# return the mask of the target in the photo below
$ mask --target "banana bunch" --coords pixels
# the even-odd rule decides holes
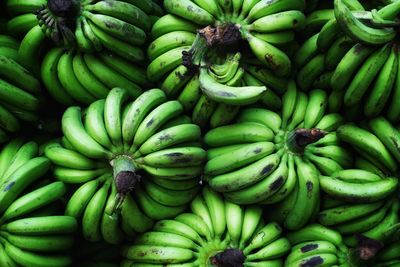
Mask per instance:
[[[399,206],[398,200],[392,197],[382,200],[371,202],[354,203],[346,202],[338,198],[334,198],[329,195],[322,201],[321,210],[318,216],[318,221],[323,225],[337,231],[343,235],[345,244],[353,248],[364,241],[365,238],[372,239],[378,242],[386,243],[390,242],[393,234],[399,231]],[[358,170],[362,176],[363,170]],[[353,176],[353,179],[360,179],[356,176]],[[358,239],[361,234],[364,239]],[[374,189],[371,185],[370,189]]]
[[[85,52],[99,52],[105,48],[131,62],[143,61],[146,57],[142,47],[147,38],[146,33],[151,28],[152,20],[148,15],[152,14],[160,16],[162,12],[161,8],[152,1],[120,0],[89,1],[85,0],[68,0],[64,1],[50,0],[6,0],[7,10],[11,17],[7,24],[9,34],[23,39],[18,54],[20,63],[29,70],[35,70],[40,61],[40,55],[44,44],[49,39],[54,43],[52,47],[61,46],[70,50],[75,49]]]
[[[39,97],[41,92],[40,83],[30,72],[13,59],[13,55],[19,44],[11,37],[4,35],[0,35],[0,142],[2,143],[8,140],[9,135],[18,132],[21,127],[21,122],[34,122],[38,120],[37,112],[40,105]]]
[[[297,229],[302,227],[318,212],[319,200],[320,174],[327,175],[351,166],[353,160],[352,156],[339,142],[335,132],[336,128],[343,122],[343,118],[338,114],[325,114],[327,103],[327,93],[321,90],[312,90],[308,95],[303,92],[298,91],[294,82],[290,81],[287,91],[283,96],[283,105],[281,114],[262,108],[250,108],[242,110],[237,117],[236,123],[210,130],[204,137],[204,142],[208,147],[208,161],[205,166],[204,175],[210,186],[216,191],[223,192],[228,201],[241,204],[250,204],[254,203],[273,204],[277,206],[270,214],[272,221],[282,222],[288,229]]]
[[[286,80],[280,76],[288,76],[291,72],[291,63],[289,58],[281,49],[293,43],[295,31],[301,28],[305,20],[303,13],[304,1],[295,1],[291,0],[282,2],[276,1],[229,1],[225,2],[210,0],[201,1],[179,0],[164,1],[164,6],[168,14],[160,18],[153,26],[151,32],[153,40],[148,47],[147,54],[150,61],[147,70],[148,78],[154,82],[160,82],[160,87],[169,97],[177,99],[183,103],[186,111],[192,113],[193,121],[204,127],[208,121],[211,127],[227,124],[238,110],[238,105],[246,105],[262,99],[279,109],[279,97],[286,86]],[[240,39],[244,40],[245,44],[239,43]],[[224,114],[229,114],[228,118],[224,118]],[[265,86],[272,89],[267,91]]]
[[[316,88],[330,90],[333,72],[342,59],[357,42],[349,37],[346,33],[342,31],[339,24],[334,15],[333,7],[328,9],[323,9],[315,11],[307,17],[306,31],[311,32],[300,48],[297,51],[294,61],[298,69],[296,80],[300,88],[304,90],[311,88]],[[349,12],[358,17],[365,17],[368,13],[360,3],[356,0],[345,0],[349,6]],[[329,105],[334,106],[333,110],[338,111],[338,106],[342,102],[336,103],[344,97],[337,94],[332,93],[330,101],[335,101]]]
[[[241,206],[224,199],[221,195],[212,190],[208,187],[204,187],[202,191],[193,201],[191,205],[191,213],[182,213],[173,220],[162,220],[156,223],[151,231],[139,235],[133,244],[124,247],[122,254],[125,259],[121,262],[122,267],[133,266],[190,266],[196,267],[201,266],[261,266],[276,267],[283,266],[283,256],[287,254],[291,247],[288,239],[282,236],[282,228],[276,222],[265,223],[262,217],[262,209],[258,206]]]
[[[59,47],[52,49],[46,53],[41,64],[41,77],[44,84],[51,96],[58,102],[67,106],[78,103],[88,105],[97,100],[105,98],[109,92],[111,88],[118,87],[126,88],[132,97],[136,97],[140,95],[142,91],[141,87],[147,85],[148,83],[145,71],[131,63],[127,60],[107,50],[104,50],[98,53],[84,53],[73,51],[69,51],[63,48]]]
[[[334,6],[335,18],[325,25],[319,34],[317,46],[326,47],[330,40],[336,40],[340,36],[345,39],[353,40],[349,49],[336,60],[337,64],[334,69],[330,70],[330,85],[332,89],[332,99],[341,99],[337,101],[337,110],[343,102],[346,109],[361,109],[366,117],[375,117],[382,113],[386,113],[389,120],[396,121],[400,115],[400,110],[398,102],[399,94],[398,77],[399,61],[397,44],[391,40],[397,35],[393,27],[400,24],[396,17],[400,10],[400,3],[393,2],[379,9],[373,9],[369,11],[356,11],[349,5],[348,1],[336,0]]]
[[[0,266],[70,266],[72,259],[66,252],[72,247],[74,239],[72,234],[77,230],[77,222],[72,216],[54,215],[58,213],[56,202],[65,194],[67,189],[65,184],[59,181],[53,182],[42,179],[48,171],[51,163],[47,158],[38,156],[38,145],[34,142],[26,142],[21,138],[15,138],[5,145],[0,153]]]
[[[384,117],[378,117],[368,121],[364,128],[351,124],[347,124],[343,125],[337,130],[337,134],[340,140],[350,144],[369,164],[375,166],[376,171],[372,172],[381,172],[387,176],[392,176],[397,174],[398,166],[400,159],[400,154],[398,150],[398,145],[400,141],[400,131],[396,128]],[[369,167],[370,169],[374,169],[374,167]],[[389,180],[383,179],[387,182]]]
[[[351,264],[351,262],[348,257],[348,250],[344,243],[341,235],[337,232],[331,229],[318,224],[311,224],[295,232],[288,233],[287,236],[291,244],[292,248],[289,254],[286,258],[284,265],[286,267],[318,266],[340,266],[345,267],[356,266]]]
[[[68,201],[65,214],[74,217],[82,223],[83,238],[90,241],[99,241],[103,239],[108,243],[117,244],[123,241],[126,236],[133,236],[138,232],[146,231],[152,226],[153,221],[173,217],[184,211],[198,191],[199,178],[203,168],[203,163],[206,159],[206,153],[200,146],[201,135],[200,128],[183,115],[183,106],[177,101],[168,101],[164,92],[159,89],[148,90],[133,101],[129,101],[129,94],[127,90],[119,88],[113,88],[105,99],[97,100],[84,110],[75,106],[67,108],[62,119],[62,130],[64,135],[61,143],[54,142],[46,146],[44,153],[55,165],[54,174],[57,179],[66,183],[77,185]]]

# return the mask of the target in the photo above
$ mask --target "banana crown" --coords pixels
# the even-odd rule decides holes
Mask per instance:
[[[294,45],[295,32],[303,27],[306,19],[302,11],[305,7],[305,1],[289,0],[281,1],[214,1],[168,0],[163,2],[167,14],[159,18],[154,24],[151,31],[152,41],[146,50],[151,63],[147,66],[147,75],[150,81],[161,82],[161,89],[170,97],[178,99],[183,105],[186,111],[192,113],[192,121],[202,127],[212,126],[212,128],[232,122],[240,106],[251,104],[260,100],[274,107],[279,103],[278,96],[284,92],[286,87],[286,77],[291,74],[292,65],[288,55],[283,51],[283,47]],[[267,87],[273,90],[267,91]]]
[[[177,101],[168,101],[164,93],[159,89],[148,90],[133,101],[129,100],[128,92],[120,88],[113,88],[105,99],[96,101],[83,111],[78,107],[70,107],[65,111],[62,120],[63,137],[61,143],[50,143],[44,148],[44,153],[55,165],[54,174],[57,179],[66,183],[79,184],[79,187],[72,196],[67,206],[67,213],[79,219],[83,216],[83,225],[97,229],[94,234],[88,227],[85,238],[93,241],[108,237],[110,243],[121,243],[124,235],[105,236],[105,219],[122,233],[121,226],[128,234],[135,230],[141,232],[152,226],[152,221],[172,217],[183,211],[198,191],[198,178],[202,172],[202,167],[207,153],[200,147],[201,133],[199,127],[191,123],[190,119],[184,115],[182,105]],[[133,216],[147,219],[130,221]],[[90,223],[98,223],[93,227]],[[109,219],[115,217],[113,221]]]
[[[82,18],[90,20],[91,26],[88,28],[97,27],[118,38],[122,37],[121,33],[125,33],[125,40],[132,40],[132,44],[143,44],[146,37],[145,31],[150,29],[151,22],[149,15],[159,13],[161,9],[154,2],[150,1],[143,3],[139,1],[97,1],[93,3],[89,1],[73,0],[62,1],[58,0],[36,1],[32,3],[28,1],[19,2],[12,0],[8,0],[7,6],[11,14],[17,15],[33,13],[37,16],[36,24],[41,26],[43,33],[58,45],[62,44],[66,47],[72,48],[78,45],[78,49],[85,49],[88,47],[79,47],[83,32],[82,27]],[[90,39],[90,34],[86,32],[86,38]],[[17,3],[20,6],[16,7]]]
[[[67,191],[66,185],[60,181],[52,182],[44,178],[50,167],[50,162],[47,158],[38,156],[38,145],[34,142],[26,142],[21,138],[15,138],[5,145],[0,153],[0,247],[3,263],[5,258],[7,264],[11,266],[18,266],[40,265],[49,260],[58,266],[66,266],[71,264],[71,259],[66,253],[72,246],[74,241],[73,234],[77,228],[77,221],[71,216],[59,216],[59,200]]]
[[[260,264],[268,266],[282,265],[283,257],[290,249],[290,242],[282,236],[282,228],[276,223],[263,223],[261,207],[251,206],[240,206],[223,199],[221,195],[212,190],[208,187],[204,187],[202,193],[194,199],[191,205],[192,213],[182,213],[173,220],[162,220],[156,223],[151,231],[138,236],[135,243],[124,248],[122,253],[125,258],[124,262],[128,267],[128,263],[153,264],[158,267],[168,263],[181,264],[189,266],[205,266],[209,265],[224,266],[228,264],[250,266],[254,264]]]

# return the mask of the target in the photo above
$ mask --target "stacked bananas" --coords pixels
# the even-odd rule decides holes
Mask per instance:
[[[140,95],[142,91],[141,87],[147,85],[148,83],[145,71],[139,67],[132,64],[127,60],[109,51],[103,51],[99,53],[83,53],[65,50],[64,48],[53,48],[44,56],[41,66],[41,78],[48,91],[55,100],[67,106],[72,105],[76,103],[89,105],[98,99],[102,99],[106,97],[111,88],[118,87],[126,88],[132,97],[136,97]]]
[[[171,97],[177,99],[183,103],[187,112],[192,114],[193,121],[204,127],[209,123],[213,127],[226,124],[231,118],[220,119],[221,114],[230,114],[232,118],[238,110],[237,105],[245,105],[256,102],[261,98],[275,107],[286,86],[286,80],[280,76],[288,76],[291,72],[291,62],[289,58],[281,49],[293,43],[295,30],[301,28],[305,20],[302,11],[305,5],[303,1],[285,1],[281,3],[277,1],[227,1],[226,3],[218,1],[189,1],[168,0],[163,3],[168,14],[160,18],[153,26],[151,32],[153,42],[149,45],[147,53],[151,62],[148,66],[147,71],[150,80],[161,83],[160,87]],[[265,86],[272,88],[266,92]],[[260,68],[263,74],[258,74]],[[242,45],[241,39],[245,40]]]
[[[43,152],[55,165],[54,174],[57,179],[66,183],[78,185],[68,202],[65,213],[81,221],[84,238],[90,241],[99,241],[103,239],[109,243],[116,244],[122,242],[126,236],[133,236],[138,232],[146,231],[152,226],[153,221],[173,217],[184,211],[198,191],[198,179],[202,172],[203,163],[206,159],[206,153],[200,146],[200,128],[192,123],[183,113],[183,106],[177,101],[168,101],[164,92],[159,89],[152,89],[142,94],[134,101],[129,101],[128,91],[120,88],[113,88],[105,99],[95,101],[84,112],[78,107],[69,107],[65,112],[62,119],[63,138],[61,144],[56,142],[48,144]]]
[[[288,238],[282,237],[282,228],[276,222],[265,223],[262,217],[262,209],[258,206],[241,206],[223,199],[221,195],[213,191],[208,187],[204,187],[202,193],[195,198],[191,205],[191,213],[182,213],[173,220],[163,220],[156,223],[151,231],[144,233],[137,237],[135,243],[127,246],[122,250],[122,254],[125,259],[120,266],[164,266],[168,265],[177,266],[266,266],[277,267],[283,265],[283,257],[291,248]]]
[[[6,35],[0,35],[0,142],[2,143],[6,141],[10,135],[19,131],[21,127],[21,122],[34,122],[38,120],[37,112],[39,108],[40,104],[39,96],[41,92],[40,87],[40,82],[27,70],[17,62],[15,61],[15,57],[19,44],[16,40]]]
[[[400,115],[398,75],[399,64],[398,47],[395,41],[396,29],[400,22],[397,17],[400,11],[400,3],[389,3],[379,9],[377,4],[368,7],[373,9],[368,11],[356,0],[335,0],[333,9],[315,11],[314,19],[310,25],[321,29],[305,41],[295,57],[295,62],[300,68],[297,74],[297,82],[302,89],[306,89],[313,85],[318,88],[332,89],[330,100],[330,110],[337,112],[343,105],[346,110],[362,111],[366,117],[375,117],[385,112],[391,121],[397,121]]]
[[[50,162],[47,158],[38,156],[38,145],[34,142],[26,142],[21,138],[15,138],[5,145],[0,153],[0,266],[70,266],[72,261],[67,252],[73,245],[73,234],[77,229],[77,221],[71,216],[59,216],[57,202],[65,193],[67,189],[61,181],[51,182],[43,177],[50,168]]]
[[[397,175],[398,167],[400,160],[400,153],[398,149],[398,144],[400,144],[400,131],[385,118],[383,117],[378,117],[368,121],[368,122],[363,125],[363,128],[353,124],[345,124],[340,127],[337,132],[340,139],[345,142],[350,144],[360,155],[378,170],[378,174],[382,173],[387,176],[393,175]]]
[[[329,195],[322,203],[320,212],[318,216],[318,221],[323,225],[337,231],[343,235],[346,245],[353,247],[357,246],[361,240],[357,240],[355,234],[384,243],[391,243],[393,237],[391,236],[399,230],[399,205],[398,200],[392,197],[385,200],[356,203],[346,202],[339,198],[334,198]],[[359,179],[358,176],[352,176],[353,179]],[[362,175],[363,170],[357,170]],[[356,170],[348,170],[354,173]],[[365,173],[362,177],[368,177]],[[373,177],[373,174],[369,174],[369,177]],[[360,187],[365,186],[362,183]],[[370,189],[374,187],[370,186]]]
[[[52,0],[7,0],[6,4],[8,13],[13,17],[8,21],[7,30],[14,36],[23,37],[24,41],[38,48],[47,36],[56,44],[71,48],[75,47],[81,51],[100,51],[104,47],[127,59],[135,61],[138,53],[144,58],[144,54],[139,47],[145,42],[146,34],[151,26],[150,14],[163,15],[160,7],[152,1],[118,0],[97,1],[75,0],[60,1]]]
[[[290,252],[285,261],[284,266],[289,267],[318,266],[354,266],[349,263],[348,254],[348,250],[344,243],[341,235],[335,231],[318,224],[311,224],[295,232],[291,232],[287,234],[287,238],[288,238],[292,247]]]
[[[265,204],[276,204],[277,206],[269,215],[272,219],[283,223],[288,229],[298,229],[305,225],[319,210],[320,174],[326,175],[352,165],[352,155],[339,142],[335,132],[336,128],[342,123],[343,119],[339,114],[325,114],[327,102],[327,94],[321,90],[312,90],[308,95],[297,90],[295,83],[291,81],[286,92],[283,96],[283,109],[281,115],[267,109],[255,108],[250,108],[242,110],[237,117],[237,123],[213,129],[206,133],[204,141],[208,148],[208,161],[205,166],[204,172],[205,178],[213,189],[223,193],[229,201],[242,204],[260,203]]]

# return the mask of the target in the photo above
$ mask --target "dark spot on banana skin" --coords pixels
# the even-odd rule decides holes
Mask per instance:
[[[147,122],[146,127],[150,127],[154,122],[154,118],[151,119],[151,120]]]
[[[274,191],[278,189],[282,186],[284,182],[284,179],[281,175],[277,180],[272,183],[269,187],[272,191]]]
[[[219,91],[217,94],[217,95],[227,97],[236,97],[236,95],[232,93],[224,91]]]
[[[308,197],[311,197],[313,188],[314,186],[312,182],[311,181],[307,181],[306,184],[307,189],[307,193]]]
[[[323,264],[324,262],[323,258],[319,256],[314,256],[316,257],[313,257],[306,261],[300,264],[302,265],[299,266],[304,267],[313,267]]]
[[[260,173],[262,175],[268,174],[273,168],[275,166],[272,164],[265,166]]]
[[[3,191],[5,192],[8,191],[14,186],[15,182],[14,181],[10,183],[6,186],[5,187]]]
[[[300,249],[302,253],[303,253],[317,249],[319,247],[318,244],[308,244],[304,246]]]
[[[159,138],[160,141],[165,141],[173,139],[171,138],[173,137],[168,134],[163,134],[165,135],[161,135]]]
[[[256,154],[257,154],[261,152],[263,150],[261,148],[257,148],[252,151]]]

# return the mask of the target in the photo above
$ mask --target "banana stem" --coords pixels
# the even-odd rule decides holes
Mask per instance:
[[[120,209],[120,208],[123,203],[125,196],[141,181],[141,176],[136,173],[138,168],[134,162],[131,158],[125,155],[121,155],[110,161],[113,168],[113,173],[115,185],[117,190],[117,194],[114,205],[113,204],[112,215],[116,211]]]
[[[383,246],[383,244],[381,241],[369,238],[361,234],[356,233],[355,236],[358,242],[358,247],[357,249],[359,254],[359,258],[363,260],[368,260],[374,257]]]
[[[211,258],[211,263],[216,266],[220,267],[229,266],[243,266],[244,262],[246,258],[242,251],[238,249],[229,248],[217,254]]]
[[[47,5],[50,11],[57,16],[65,18],[73,18],[77,17],[80,12],[80,1],[78,0],[48,0]]]
[[[315,128],[309,129],[299,128],[292,131],[291,131],[287,134],[286,145],[288,149],[292,152],[297,153],[302,153],[304,152],[304,148],[308,145],[316,142],[327,134],[325,131]]]

